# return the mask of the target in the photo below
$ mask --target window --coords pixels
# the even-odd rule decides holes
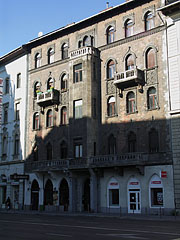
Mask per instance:
[[[126,59],[126,70],[130,70],[134,69],[135,64],[134,63],[134,58],[132,54],[131,54],[127,56]]]
[[[130,132],[128,136],[128,152],[136,152],[136,137],[135,133],[131,132]]]
[[[63,75],[61,78],[61,91],[63,91],[67,90],[67,76],[68,75],[64,74]]]
[[[149,110],[156,109],[157,107],[157,98],[156,89],[153,87],[152,87],[148,89],[147,96],[147,101],[148,99],[147,105]]]
[[[9,78],[6,78],[5,83],[5,94],[8,94],[9,92],[9,82],[10,82]]]
[[[85,36],[83,40],[83,46],[90,46],[89,37],[87,36]]]
[[[49,142],[46,147],[47,153],[47,160],[52,160],[52,146]]]
[[[159,150],[159,140],[158,133],[155,129],[151,129],[151,131],[149,133],[149,151],[153,153],[154,152],[158,152]]]
[[[66,107],[62,107],[61,112],[61,124],[63,125],[67,124],[67,108]]]
[[[33,159],[34,161],[38,161],[38,148],[36,144],[35,147],[33,149]]]
[[[67,59],[68,57],[68,44],[66,43],[65,42],[62,46],[61,51],[62,49],[62,59]]]
[[[83,81],[82,80],[82,64],[81,63],[74,66],[74,72],[73,70],[74,76],[73,77],[74,81],[73,82],[75,83]]]
[[[35,112],[37,113],[34,113],[33,120],[33,129],[35,130],[39,129],[39,123],[40,123],[39,119],[40,121],[39,117],[39,113]]]
[[[21,86],[21,73],[17,74],[17,88],[20,88]]]
[[[163,185],[162,180],[158,177],[160,176],[155,175],[151,178],[149,186],[150,193],[149,191],[150,194],[151,206],[152,207],[163,207]]]
[[[135,96],[134,92],[129,92],[127,95],[127,113],[132,113],[136,112],[136,107]]]
[[[107,44],[109,44],[113,42],[114,42],[114,31],[115,33],[114,27],[110,26],[107,28]]]
[[[154,49],[150,48],[146,53],[146,67],[147,69],[154,68],[156,64],[154,63],[156,62],[155,59],[155,53]]]
[[[8,155],[7,154],[7,137],[5,136],[3,136],[2,143],[2,156]]]
[[[15,120],[18,121],[20,120],[20,103],[16,103],[15,106]]]
[[[119,199],[119,185],[118,181],[114,178],[111,178],[108,184],[107,190],[108,194],[108,207],[115,208],[119,207],[120,202]]]
[[[3,118],[4,116],[3,121],[4,124],[8,123],[8,107],[6,106],[4,106],[4,115]]]
[[[53,114],[51,109],[47,111],[47,127],[52,127],[53,125]]]
[[[37,53],[35,56],[35,68],[39,68],[41,64],[41,57],[40,53]]]
[[[111,134],[108,139],[108,154],[112,155],[115,154],[116,154],[116,139],[113,134]]]
[[[109,79],[114,78],[115,68],[115,64],[113,60],[110,60],[107,65],[107,79]]]
[[[110,97],[108,100],[107,110],[108,116],[114,116],[115,114],[115,97]]]
[[[82,146],[82,141],[80,140],[76,140],[74,143],[74,157],[77,158],[82,158],[83,151]]]
[[[145,22],[145,31],[147,31],[153,28],[154,28],[154,18],[152,12],[147,12],[145,15],[145,20],[144,18]]]
[[[125,37],[129,37],[133,35],[133,21],[130,19],[128,19],[125,23]]]
[[[76,100],[78,101],[74,101],[74,117],[75,119],[79,119],[82,118],[82,100]]]
[[[81,48],[83,45],[82,41],[79,41],[78,44],[78,48]]]
[[[47,53],[48,57],[48,64],[50,64],[54,62],[54,51],[51,47],[48,51],[48,55]]]
[[[47,90],[51,90],[49,89],[53,88],[54,82],[52,78],[49,78],[47,82]]]
[[[15,136],[14,150],[14,155],[18,155],[19,153],[19,144],[20,146],[19,136],[17,133]]]
[[[61,159],[66,159],[67,157],[67,152],[68,148],[67,150],[67,145],[65,141],[61,141],[63,142],[60,144],[60,155]]]
[[[37,93],[40,92],[40,83],[38,82],[37,81],[34,85],[34,97],[37,97]]]

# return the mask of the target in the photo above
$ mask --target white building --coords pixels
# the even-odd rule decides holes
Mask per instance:
[[[11,206],[16,209],[21,208],[23,204],[23,181],[25,150],[25,133],[27,94],[27,56],[22,47],[20,47],[0,58],[0,77],[3,81],[2,113],[2,119],[0,133],[0,201],[0,208],[4,208],[6,199],[9,195],[11,202]]]

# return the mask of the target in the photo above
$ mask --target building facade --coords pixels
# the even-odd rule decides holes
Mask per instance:
[[[0,208],[5,208],[5,203],[7,198],[10,197],[11,203],[11,207],[15,209],[21,209],[24,204],[24,181],[16,177],[24,174],[25,145],[25,126],[26,118],[27,90],[28,92],[27,83],[27,56],[22,47],[20,47],[0,58],[0,78],[3,82],[2,93],[3,91],[2,100],[2,118],[0,132],[0,154],[1,158],[0,163]]]

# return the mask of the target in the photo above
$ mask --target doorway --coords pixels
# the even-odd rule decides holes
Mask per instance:
[[[140,190],[138,189],[133,189],[129,190],[128,209],[128,213],[141,213],[140,195]]]
[[[51,180],[49,179],[48,179],[45,186],[44,193],[44,204],[47,205],[53,205],[53,185]]]
[[[69,201],[69,187],[67,182],[66,179],[62,179],[59,190],[59,204],[60,206],[64,206],[64,211],[68,211]]]
[[[84,184],[84,191],[83,191],[84,193],[82,198],[82,202],[84,210],[85,211],[91,212],[90,211],[90,179],[87,179]]]
[[[39,202],[39,185],[37,181],[35,180],[33,180],[31,188],[31,202],[32,210],[38,210]]]

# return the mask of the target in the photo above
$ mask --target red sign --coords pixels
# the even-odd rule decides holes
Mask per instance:
[[[117,186],[119,184],[116,182],[111,182],[110,185],[113,186]]]
[[[139,182],[130,182],[129,185],[139,185]]]
[[[167,178],[167,172],[165,171],[161,171],[161,178]]]
[[[151,184],[161,184],[161,181],[152,181]]]

